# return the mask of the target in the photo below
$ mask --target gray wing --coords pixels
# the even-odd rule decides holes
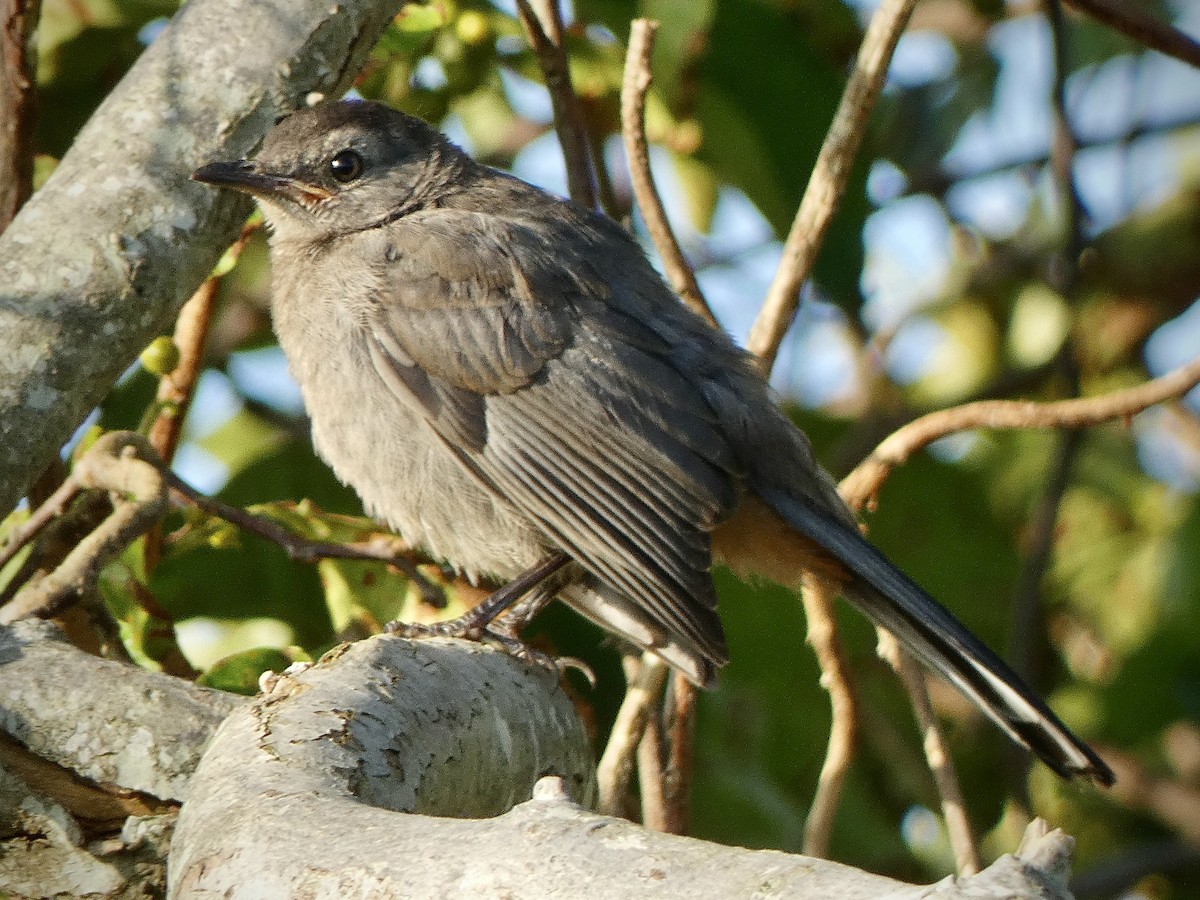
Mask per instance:
[[[737,504],[738,463],[702,392],[673,366],[670,340],[607,301],[610,289],[585,261],[520,224],[497,216],[434,209],[392,224],[388,288],[368,317],[373,365],[393,392],[417,400],[432,427],[473,473],[532,518],[549,538],[598,578],[635,600],[656,622],[718,664],[726,659],[711,577],[710,530]]]

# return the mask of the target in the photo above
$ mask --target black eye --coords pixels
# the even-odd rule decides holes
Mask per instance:
[[[338,182],[347,183],[357,179],[362,173],[364,166],[362,157],[355,151],[347,149],[339,152],[333,156],[329,163],[329,173]]]

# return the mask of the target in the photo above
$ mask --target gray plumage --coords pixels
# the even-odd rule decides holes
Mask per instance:
[[[859,609],[893,631],[915,654],[974,699],[1012,738],[1030,747],[1062,775],[1081,773],[1108,783],[1112,774],[1003,663],[868,543],[802,433],[779,411],[745,353],[679,303],[620,225],[471,160],[427,124],[378,104],[344,101],[301,111],[277,125],[253,160],[206,165],[194,177],[256,195],[271,228],[274,328],[305,398],[317,451],[361,496],[367,509],[414,543],[472,575],[512,579],[559,549],[575,561],[561,580],[560,597],[586,616],[663,658],[698,683],[707,684],[727,657],[710,571],[715,548],[738,572],[759,572],[794,585],[805,568],[832,580]]]

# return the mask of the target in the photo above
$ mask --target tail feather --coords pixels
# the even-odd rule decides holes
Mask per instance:
[[[821,545],[852,574],[843,589],[848,600],[865,615],[895,635],[916,658],[948,680],[977,705],[1012,739],[1027,748],[1063,777],[1082,775],[1109,786],[1115,775],[1096,753],[1067,729],[1055,714],[1027,687],[1010,667],[851,527],[780,491],[759,491],[760,495],[792,528]]]

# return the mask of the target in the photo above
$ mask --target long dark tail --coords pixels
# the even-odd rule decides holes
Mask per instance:
[[[1027,687],[1011,668],[858,533],[855,529],[815,510],[780,490],[755,491],[797,532],[820,544],[852,574],[852,579],[843,589],[848,601],[876,623],[894,634],[916,658],[945,678],[969,698],[1015,741],[1024,746],[1064,778],[1081,775],[1107,786],[1114,782],[1113,772],[1095,752],[1067,729],[1054,713]]]

